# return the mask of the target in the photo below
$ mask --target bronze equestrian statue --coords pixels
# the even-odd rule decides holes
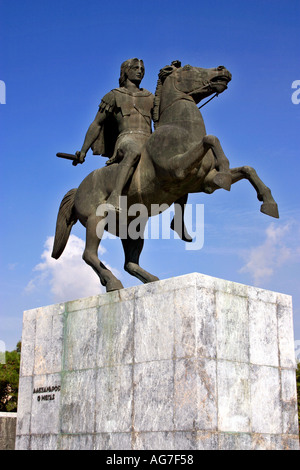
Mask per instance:
[[[121,238],[125,255],[125,270],[145,283],[156,281],[157,277],[149,273],[139,266],[139,259],[144,243],[143,237],[130,237],[128,232],[121,234],[119,224],[107,224],[107,215],[111,208],[118,220],[121,215],[116,196],[122,195],[127,197],[128,208],[137,203],[143,205],[149,217],[153,215],[153,205],[171,206],[175,201],[184,209],[188,193],[204,192],[209,194],[220,188],[230,190],[230,185],[246,178],[256,190],[258,199],[262,203],[260,211],[278,219],[278,209],[270,190],[260,179],[253,168],[246,166],[231,169],[217,137],[206,134],[204,122],[197,105],[200,101],[214,94],[219,94],[226,90],[231,77],[230,72],[223,66],[207,69],[187,65],[183,67],[176,61],[160,70],[152,112],[156,131],[147,135],[139,147],[135,142],[135,136],[128,134],[133,140],[132,148],[137,151],[125,153],[129,146],[118,146],[118,136],[122,134],[122,126],[125,122],[117,118],[118,112],[126,116],[126,111],[122,110],[122,104],[110,110],[113,121],[109,128],[110,133],[115,129],[111,142],[114,146],[108,153],[111,159],[106,167],[95,170],[86,177],[77,189],[70,190],[63,198],[59,210],[52,256],[57,260],[66,246],[72,226],[79,220],[86,229],[86,244],[83,256],[84,261],[92,267],[99,277],[107,292],[123,288],[122,284],[98,258],[98,249],[103,231],[107,230]],[[93,147],[97,150],[96,139],[101,140],[100,132],[105,132],[102,126],[103,118],[94,134],[86,137],[82,150],[76,153],[75,163],[83,163],[88,148]],[[126,79],[131,78],[137,88],[134,92],[131,83],[129,93],[144,93],[139,87],[144,71],[142,61],[134,60],[139,62],[139,71],[127,73]],[[128,227],[135,217],[127,215],[125,219]],[[108,212],[98,211],[101,206],[108,208]],[[136,103],[137,112],[146,123]],[[106,152],[99,148],[97,154]],[[132,105],[127,108],[131,114]],[[127,154],[129,158],[126,167]]]

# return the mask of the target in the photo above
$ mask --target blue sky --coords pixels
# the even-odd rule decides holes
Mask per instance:
[[[118,84],[120,63],[129,58],[138,57],[144,60],[146,73],[142,86],[154,92],[159,69],[176,59],[200,67],[226,66],[234,76],[227,90],[202,110],[208,132],[219,138],[232,167],[246,164],[254,167],[261,178],[270,188],[279,206],[280,220],[275,220],[260,213],[255,191],[246,180],[233,186],[230,192],[219,191],[210,196],[203,194],[190,196],[189,203],[204,204],[205,236],[203,249],[196,251],[187,251],[184,243],[178,240],[147,240],[141,258],[142,266],[162,279],[192,272],[197,272],[293,295],[295,339],[300,339],[299,261],[300,257],[299,150],[300,105],[292,104],[292,81],[300,80],[299,37],[300,4],[298,0],[217,0],[208,2],[172,0],[154,1],[51,0],[40,1],[2,0],[0,8],[0,79],[6,83],[6,104],[0,104],[1,200],[1,218],[0,339],[10,351],[21,337],[23,310],[101,292],[95,273],[80,260],[85,233],[78,223],[74,228],[68,252],[56,263],[48,258],[60,200],[68,190],[79,185],[87,174],[104,163],[106,159],[88,154],[85,164],[77,167],[55,157],[58,151],[73,153],[81,147],[86,130],[93,119],[102,96]],[[120,240],[104,240],[101,246],[101,258],[117,272],[126,287],[140,282],[123,272],[123,255]]]

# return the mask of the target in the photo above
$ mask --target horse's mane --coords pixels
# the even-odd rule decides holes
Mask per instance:
[[[181,62],[177,60],[171,63],[171,65],[167,66],[166,66],[160,70],[158,77],[154,100],[153,115],[154,128],[156,128],[157,124],[159,120],[159,115],[161,95],[162,87],[165,80],[174,70],[181,67]]]

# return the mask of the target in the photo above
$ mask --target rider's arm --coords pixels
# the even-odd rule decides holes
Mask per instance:
[[[113,90],[103,97],[103,98],[99,106],[99,109],[94,120],[89,127],[85,137],[83,145],[80,152],[76,152],[80,161],[84,161],[87,152],[92,146],[99,136],[102,126],[109,115],[111,115],[115,105],[115,99]]]
[[[107,116],[106,112],[103,112],[99,110],[94,120],[89,127],[85,137],[83,145],[81,149],[81,153],[83,153],[85,157],[87,152],[99,135],[101,128],[102,125],[107,117]]]

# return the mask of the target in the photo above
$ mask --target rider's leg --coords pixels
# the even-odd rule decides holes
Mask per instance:
[[[119,203],[119,199],[122,193],[123,189],[131,176],[132,176],[134,167],[138,161],[140,157],[140,147],[134,142],[128,142],[123,145],[118,149],[119,154],[123,154],[123,159],[118,165],[117,179],[115,183],[115,187],[107,200],[107,204],[111,204],[115,209],[116,211],[120,212],[121,210]]]

